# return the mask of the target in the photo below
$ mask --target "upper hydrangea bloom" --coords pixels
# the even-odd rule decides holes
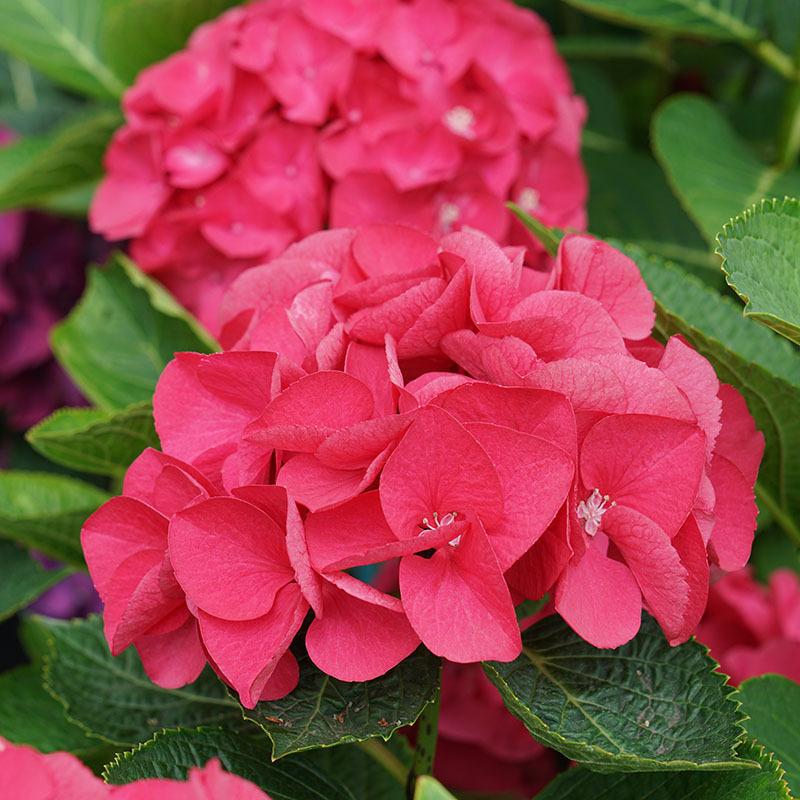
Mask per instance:
[[[800,683],[800,580],[795,572],[787,569],[778,570],[771,575],[767,586],[757,583],[746,569],[726,576],[712,585],[706,612],[697,630],[697,638],[708,646],[724,672],[737,684],[748,678],[767,673],[779,673]]]
[[[133,239],[132,254],[142,268],[156,275],[215,332],[221,292],[243,269],[278,255],[291,243],[321,228],[400,220],[437,235],[468,225],[483,229],[500,241],[531,241],[507,216],[502,203],[510,198],[551,226],[583,228],[586,181],[579,157],[580,131],[586,113],[542,20],[506,0],[381,0],[357,5],[336,0],[260,0],[232,10],[194,32],[187,49],[143,71],[124,99],[126,125],[116,135],[106,157],[106,172],[91,209],[92,227],[110,239]]]
[[[94,515],[84,528],[88,561],[106,601],[106,632],[116,648],[158,622],[166,609],[155,594],[150,618],[139,612],[127,591],[150,570],[178,583],[181,619],[198,625],[208,659],[249,705],[257,700],[274,668],[277,691],[290,689],[289,673],[276,670],[303,613],[314,612],[304,639],[310,658],[325,672],[342,680],[365,680],[381,675],[422,644],[451,661],[510,660],[522,649],[514,603],[552,592],[555,609],[587,642],[613,648],[637,634],[643,608],[655,616],[672,644],[690,637],[706,605],[710,563],[726,571],[741,568],[748,557],[757,515],[752,490],[764,444],[738,392],[718,382],[711,365],[677,336],[663,345],[648,337],[654,321],[653,300],[630,258],[583,234],[564,237],[552,271],[534,270],[519,247],[504,248],[472,228],[435,238],[412,228],[379,223],[315,234],[270,263],[241,275],[223,302],[222,355],[179,354],[163,375],[154,398],[156,425],[166,454],[203,474],[210,487],[189,494],[159,521],[158,543],[137,568],[103,561],[107,547]],[[396,562],[400,597],[364,583],[349,572],[355,566]],[[136,483],[136,497],[151,505],[163,495],[154,476]],[[133,580],[110,580],[116,568]],[[215,619],[215,639],[209,635],[208,614]]]

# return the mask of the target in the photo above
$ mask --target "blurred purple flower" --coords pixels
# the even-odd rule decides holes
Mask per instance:
[[[77,573],[70,576],[45,593],[34,603],[29,607],[30,611],[50,617],[66,619],[100,611],[103,606],[87,573]],[[48,569],[53,569],[61,566],[58,562],[38,554],[34,554],[39,561]]]

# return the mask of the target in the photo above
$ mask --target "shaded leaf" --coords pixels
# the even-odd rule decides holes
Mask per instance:
[[[80,541],[80,530],[85,519],[108,498],[108,494],[87,483],[56,474],[20,471],[0,471],[0,536],[20,542],[57,559],[79,567],[84,565]]]
[[[152,683],[146,675],[134,648],[129,648],[118,657],[110,655],[102,630],[102,620],[95,615],[87,619],[64,622],[39,618],[38,623],[45,628],[50,638],[50,650],[45,659],[44,677],[47,688],[63,705],[69,718],[97,737],[116,744],[129,745],[142,741],[160,729],[174,727],[190,727],[225,723],[233,728],[244,726],[237,704],[230,698],[225,687],[208,668],[195,683],[178,689],[164,689]]]
[[[774,200],[764,201],[739,215],[724,227],[718,238],[718,252],[723,258],[723,268],[728,283],[745,303],[744,315],[763,323],[794,342],[800,345],[800,201],[788,198],[782,201]]]
[[[741,713],[724,676],[712,671],[716,666],[704,646],[691,642],[671,648],[655,621],[646,616],[636,638],[616,650],[598,650],[583,640],[558,616],[550,616],[523,632],[523,653],[511,663],[485,662],[484,671],[498,688],[509,711],[520,718],[534,737],[570,758],[601,771],[647,771],[701,769],[726,769],[737,766],[735,749],[743,734]]]
[[[0,48],[27,62],[56,82],[81,93],[99,97],[119,97],[125,89],[125,84],[103,59],[100,49],[100,37],[107,0],[0,0]]]
[[[740,800],[791,800],[780,764],[755,743],[747,742],[740,747],[739,756],[759,762],[761,769],[732,770],[712,773],[696,772],[636,773],[599,774],[583,767],[568,769],[536,795],[537,800]]]
[[[760,162],[740,138],[715,106],[708,100],[697,96],[679,95],[664,103],[653,118],[652,138],[654,150],[676,194],[709,243],[714,245],[717,234],[730,219],[762,198],[789,195],[800,196],[800,170],[783,171]]]
[[[89,273],[88,288],[70,315],[53,330],[51,339],[55,355],[87,397],[103,409],[122,409],[134,403],[150,402],[157,381],[163,369],[177,351],[212,352],[216,347],[214,341],[188,313],[161,287],[142,273],[130,260],[120,254],[115,254],[106,269],[94,268]]]
[[[122,120],[118,110],[101,108],[95,111],[78,116],[52,132],[24,138],[0,149],[0,210],[22,207],[41,206],[64,197],[64,191],[83,186],[103,173],[102,158],[111,136]]]
[[[256,784],[268,793],[273,800],[355,800],[354,795],[340,782],[337,773],[325,773],[304,754],[291,757],[276,763],[270,763],[267,739],[244,737],[226,730],[210,728],[201,728],[196,730],[165,731],[156,733],[154,737],[131,751],[118,755],[116,759],[105,767],[104,776],[110,784],[123,784],[147,778],[165,778],[184,780],[190,767],[203,766],[212,758],[218,758],[224,769]]]
[[[42,594],[69,574],[69,570],[47,570],[25,550],[12,542],[0,540],[0,564],[2,564],[2,581],[0,581],[0,620],[7,618],[30,604]]]
[[[800,685],[781,675],[765,675],[745,681],[739,688],[739,696],[743,709],[750,718],[745,724],[749,734],[760,742],[779,759],[786,773],[785,777],[792,792],[796,794],[800,793],[800,729],[797,722],[800,717]]]
[[[151,404],[139,403],[118,411],[109,412],[99,409],[77,408],[62,408],[28,431],[26,438],[36,450],[51,460],[75,470],[121,478],[130,464],[146,447],[160,447],[155,430]]]
[[[434,699],[438,687],[439,661],[421,646],[410,656],[383,676],[369,682],[347,682],[336,680],[317,669],[305,653],[299,656],[300,672],[299,684],[293,692],[279,700],[258,703],[254,709],[243,709],[244,716],[261,726],[273,742],[273,759],[292,753],[378,737],[387,741],[394,731],[415,721],[426,705]]]

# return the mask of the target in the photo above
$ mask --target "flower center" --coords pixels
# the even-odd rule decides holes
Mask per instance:
[[[443,233],[447,233],[451,232],[454,226],[458,221],[461,215],[460,207],[456,204],[451,202],[443,202],[439,211],[439,223]]]
[[[451,107],[444,115],[444,122],[451,132],[468,139],[475,139],[474,127],[475,123],[475,115],[470,109],[462,105]]]
[[[437,530],[448,525],[452,525],[455,521],[457,516],[457,512],[450,512],[439,518],[438,512],[433,512],[433,523],[427,517],[423,518],[420,527],[423,532],[427,530]],[[455,547],[460,543],[462,537],[460,534],[448,542],[449,545]]]
[[[538,208],[540,200],[540,195],[538,191],[531,187],[525,187],[519,192],[517,203],[522,209],[528,213],[532,213]]]
[[[612,501],[608,506],[606,504],[610,501],[609,495],[601,495],[599,489],[595,488],[586,500],[579,503],[576,509],[576,514],[578,518],[584,521],[584,530],[588,535],[593,536],[597,533],[600,527],[602,517],[609,509],[616,506],[616,502]]]

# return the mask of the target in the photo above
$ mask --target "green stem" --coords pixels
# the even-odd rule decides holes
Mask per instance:
[[[393,753],[382,743],[376,739],[370,739],[358,743],[358,746],[385,769],[400,785],[405,785],[408,779],[408,771],[398,757]]]
[[[781,507],[769,492],[758,481],[755,486],[755,492],[758,503],[768,510],[778,524],[791,539],[798,545],[800,545],[800,530],[794,521]]]
[[[416,781],[419,776],[432,774],[438,737],[438,728],[440,709],[440,688],[435,697],[424,709],[417,722],[417,742],[411,769],[408,776],[406,787],[409,800],[414,796]]]
[[[790,87],[787,93],[781,122],[778,147],[778,155],[777,166],[784,171],[794,166],[800,154],[800,83],[795,82]]]
[[[769,40],[765,39],[751,44],[749,48],[761,61],[770,67],[787,80],[792,81],[797,81],[799,76],[798,66],[790,55]]]

